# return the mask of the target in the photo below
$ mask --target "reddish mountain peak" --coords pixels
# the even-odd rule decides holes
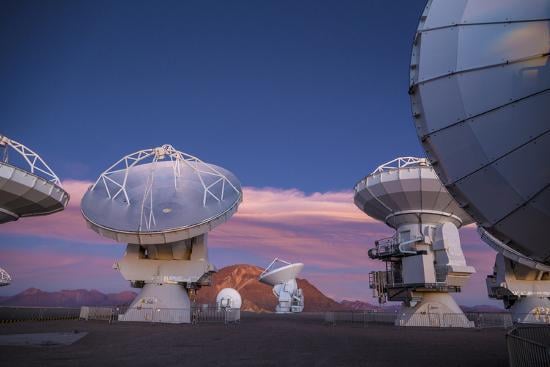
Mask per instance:
[[[247,311],[260,312],[273,312],[277,301],[272,292],[272,287],[258,281],[258,276],[262,273],[263,269],[253,265],[243,264],[237,264],[220,269],[213,275],[212,286],[202,288],[198,291],[196,301],[198,303],[214,303],[216,295],[221,289],[229,287],[237,289],[243,298],[243,302],[242,309]],[[327,297],[314,286],[306,280],[302,279],[297,279],[299,286],[303,289],[305,298],[305,311],[321,311],[331,309],[340,309],[340,305],[335,301]]]

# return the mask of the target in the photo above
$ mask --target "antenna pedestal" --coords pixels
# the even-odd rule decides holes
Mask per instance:
[[[459,292],[475,269],[467,265],[461,247],[458,229],[452,221],[440,223],[443,219],[432,223],[400,224],[394,237],[376,241],[376,247],[369,251],[369,257],[386,261],[387,271],[370,273],[370,286],[381,303],[388,301],[403,301],[402,313],[396,324],[402,326],[429,326],[435,323],[439,326],[452,327],[473,327],[472,323],[468,321],[462,311],[448,292]]]
[[[184,286],[177,284],[159,284],[147,283],[128,309],[125,314],[119,316],[119,321],[150,322],[177,323],[191,323],[191,303],[187,291]]]
[[[494,273],[486,278],[487,286],[489,297],[502,300],[506,308],[510,310],[514,322],[521,323],[527,323],[550,324],[550,272],[532,268],[514,261],[506,257],[502,253],[498,253],[495,260]]]
[[[121,319],[125,320],[181,323],[190,321],[190,307],[189,295],[194,296],[197,288],[211,284],[211,274],[217,270],[208,260],[207,233],[230,218],[236,211],[242,199],[242,190],[236,177],[230,172],[222,168],[202,161],[198,158],[175,149],[169,143],[159,147],[141,150],[121,158],[101,174],[94,184],[89,187],[81,201],[81,211],[89,227],[100,235],[128,245],[124,257],[114,266],[135,288],[144,288],[130,309]],[[141,315],[144,307],[157,309],[155,315],[168,314],[161,319]]]
[[[120,321],[149,321],[175,323],[190,323],[190,302],[187,289],[194,289],[210,285],[210,277],[216,268],[208,262],[208,254],[205,234],[185,240],[163,245],[144,245],[128,244],[124,257],[119,262],[115,264],[115,268],[120,271],[124,278],[132,283],[133,287],[144,287],[131,305],[127,312],[120,317]],[[153,309],[156,313],[152,314]]]
[[[449,293],[434,292],[432,293],[424,293],[417,295],[422,298],[417,302],[412,302],[404,303],[400,316],[396,321],[396,326],[411,326],[434,327],[460,327],[467,328],[474,327],[474,323],[468,320],[453,298]],[[412,303],[415,303],[414,307],[407,306],[407,304],[412,306]]]
[[[291,313],[302,312],[304,307],[304,298],[303,294],[302,289],[299,289],[297,283],[295,279],[288,280],[289,281],[275,285],[273,289],[273,293],[278,299],[278,303],[276,307],[276,313]]]

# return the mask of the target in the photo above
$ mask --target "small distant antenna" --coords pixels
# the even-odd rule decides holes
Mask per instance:
[[[277,297],[279,302],[276,308],[276,313],[289,313],[302,312],[304,308],[304,297],[302,289],[298,288],[296,278],[303,268],[304,263],[291,263],[276,257],[261,274],[258,279],[261,282],[273,286],[273,294]],[[284,266],[277,267],[280,263]]]
[[[1,268],[0,269],[0,287],[2,286],[6,286],[10,284],[12,280],[11,276],[7,273],[8,272]]]
[[[242,300],[241,296],[238,291],[232,288],[224,288],[216,295],[216,303],[218,308],[221,309],[227,308],[234,309],[240,309],[242,305]]]

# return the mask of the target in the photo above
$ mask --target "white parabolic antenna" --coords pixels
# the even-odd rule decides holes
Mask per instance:
[[[92,229],[102,235],[120,242],[127,242],[137,244],[155,244],[170,243],[191,238],[205,233],[227,220],[235,213],[242,198],[242,192],[237,178],[230,172],[220,167],[203,162],[197,158],[176,150],[170,144],[159,148],[143,150],[125,157],[106,170],[87,191],[82,201],[82,213]]]
[[[68,205],[70,196],[62,187],[60,180],[39,155],[24,145],[1,134],[0,136],[0,224],[17,220],[22,217],[26,217],[46,215],[61,211]],[[11,284],[11,277],[6,271],[0,268],[0,287]]]
[[[304,298],[302,290],[298,288],[296,278],[304,267],[304,263],[290,263],[276,257],[260,275],[258,279],[261,282],[273,286],[273,293],[278,298],[279,302],[276,308],[276,313],[302,312],[304,305]],[[276,266],[282,264],[282,266],[277,268]]]
[[[0,134],[0,151],[2,155],[0,162],[0,223],[18,220],[18,218],[51,214],[63,210],[69,202],[69,195],[62,187],[60,180],[39,155],[24,145]],[[22,165],[18,166],[19,161]]]
[[[295,263],[278,268],[262,274],[259,278],[260,282],[273,286],[278,284],[283,283],[296,278],[303,268],[305,264],[301,263]]]
[[[356,206],[371,217],[382,221],[396,230],[394,236],[376,241],[375,247],[368,251],[371,258],[385,261],[387,270],[370,273],[370,286],[381,303],[387,301],[402,301],[404,306],[397,324],[404,326],[423,326],[422,315],[432,313],[436,315],[435,320],[441,320],[444,313],[457,314],[454,318],[447,320],[445,325],[432,325],[436,326],[465,327],[472,326],[448,292],[460,292],[461,288],[475,271],[473,267],[467,265],[461,247],[458,228],[471,222],[469,215],[461,208],[447,191],[425,158],[401,157],[380,166],[369,175],[357,183],[354,189],[354,199]]]
[[[91,229],[106,237],[128,244],[124,257],[115,266],[132,285],[143,289],[122,319],[134,321],[150,321],[141,309],[165,309],[180,310],[178,314],[170,316],[170,320],[157,320],[168,322],[190,322],[190,313],[183,315],[181,309],[189,311],[190,301],[187,293],[210,283],[210,276],[216,268],[208,262],[207,232],[230,218],[236,211],[242,199],[240,183],[232,173],[222,168],[202,161],[195,157],[177,150],[170,145],[142,150],[124,157],[103,172],[83,197],[81,205],[82,213]]]
[[[435,0],[429,1],[420,23],[413,50],[410,92],[418,135],[440,179],[465,210],[477,221],[479,225],[506,246],[540,263],[550,265],[550,244],[547,239],[550,220],[550,122],[550,67],[547,62],[550,49],[550,3],[545,0],[490,0],[453,1]]]
[[[10,284],[11,282],[11,277],[4,269],[0,268],[0,286],[6,286]]]
[[[228,308],[226,307],[240,309],[242,305],[242,300],[241,296],[238,291],[232,288],[224,288],[216,295],[216,304],[221,308]]]
[[[550,46],[550,3],[546,0],[464,0],[430,0],[423,13],[414,42],[411,65],[410,95],[417,132],[425,151],[442,182],[464,210],[468,212],[478,224],[483,239],[510,261],[542,272],[532,274],[534,278],[546,279],[550,270],[550,243],[547,238],[550,221],[550,72],[549,58]],[[508,298],[513,304],[514,298],[537,294],[542,297],[546,292],[540,282],[533,288],[534,283],[524,289],[494,296]],[[494,285],[508,283],[508,290],[516,286],[503,278]],[[520,280],[533,280],[531,275]]]

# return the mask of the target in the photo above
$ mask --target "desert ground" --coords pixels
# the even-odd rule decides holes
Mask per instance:
[[[78,321],[72,320],[56,321],[28,322],[0,325],[0,335],[34,333],[66,332],[87,334],[72,345],[20,346],[0,346],[0,366],[244,366],[423,366],[464,366],[503,367],[508,365],[504,329],[456,329],[402,328],[390,325],[376,324],[347,324],[327,325],[318,317],[288,317],[283,315],[265,314],[258,315],[244,314],[240,324],[215,324],[181,325],[134,323],[109,323],[102,321]]]

